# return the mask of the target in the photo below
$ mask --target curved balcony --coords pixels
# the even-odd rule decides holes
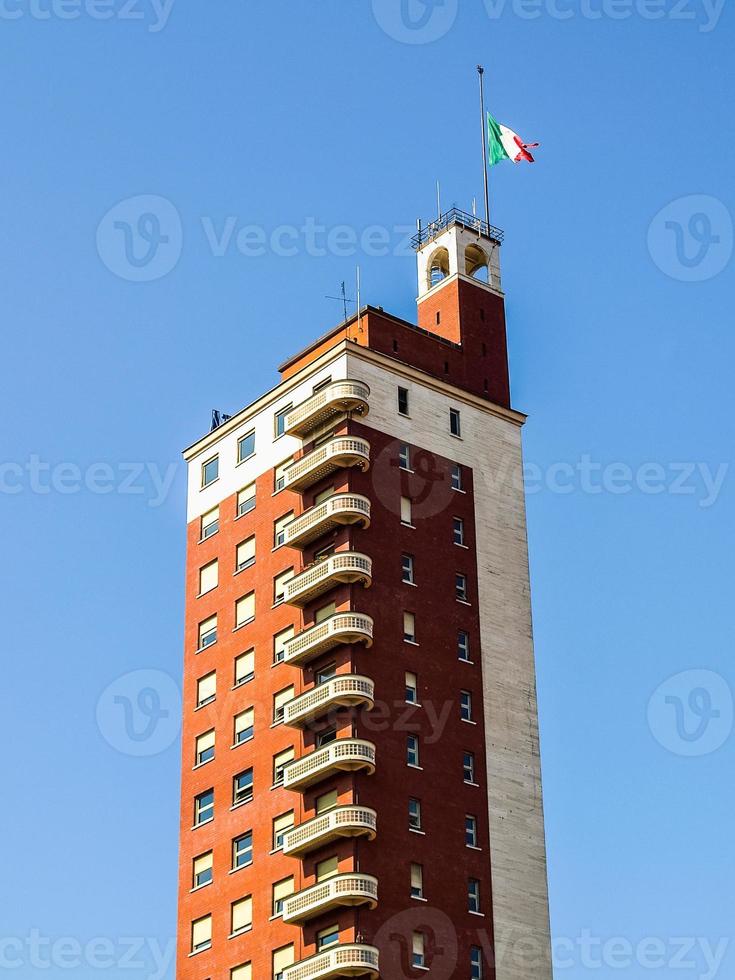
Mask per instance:
[[[359,524],[366,528],[370,525],[371,504],[368,498],[358,494],[338,493],[321,503],[309,509],[286,526],[284,533],[284,544],[293,547],[304,547],[321,536],[341,526]]]
[[[368,588],[372,583],[372,559],[366,555],[358,552],[345,551],[335,553],[324,559],[315,563],[289,580],[284,588],[284,601],[290,604],[302,607],[339,584],[350,584],[359,583]]]
[[[285,969],[282,980],[329,980],[333,978],[359,976],[371,980],[379,980],[379,952],[377,948],[362,944],[338,944],[322,951]]]
[[[288,831],[284,836],[283,851],[286,855],[300,856],[318,848],[334,840],[341,838],[364,836],[371,840],[375,838],[377,830],[377,814],[373,809],[356,805],[345,805],[331,810]]]
[[[313,431],[331,422],[341,415],[352,412],[365,416],[369,411],[368,399],[370,394],[369,386],[365,382],[344,380],[330,383],[290,411],[285,419],[284,431],[293,436],[304,437]]]
[[[363,770],[372,775],[375,770],[376,749],[373,743],[363,739],[340,739],[321,749],[315,751],[285,766],[283,772],[283,785],[285,789],[301,790],[339,772],[352,772]]]
[[[352,907],[366,905],[371,909],[376,907],[378,896],[378,882],[374,876],[356,872],[335,875],[326,880],[294,894],[284,900],[283,911],[283,921],[287,923],[302,923],[333,909],[341,907]]]
[[[288,466],[285,471],[285,488],[301,492],[320,480],[345,467],[357,466],[364,470],[369,469],[370,444],[365,439],[351,436],[339,436],[331,439]]]
[[[292,664],[301,665],[342,644],[363,643],[368,647],[372,646],[373,628],[373,619],[366,614],[353,612],[339,612],[321,622],[299,633],[286,643],[284,649],[284,662]]]
[[[374,680],[361,675],[343,674],[337,675],[286,703],[283,712],[283,720],[285,724],[297,727],[307,725],[316,718],[334,708],[345,707],[355,707],[361,705],[374,706]]]

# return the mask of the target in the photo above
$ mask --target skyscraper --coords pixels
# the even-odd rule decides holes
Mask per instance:
[[[184,452],[189,468],[178,980],[313,980],[336,977],[419,977],[426,968],[445,980],[549,980],[551,975],[547,888],[521,453],[522,415],[511,407],[500,260],[502,233],[454,209],[417,234],[418,326],[368,305],[280,365],[281,382]]]

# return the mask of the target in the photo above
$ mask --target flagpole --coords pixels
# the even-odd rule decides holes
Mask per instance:
[[[487,135],[484,90],[484,67],[478,64],[477,69],[479,81],[481,116],[481,134],[482,140],[483,164],[485,215],[486,221],[489,230],[490,222],[489,185],[489,179],[487,149]]]

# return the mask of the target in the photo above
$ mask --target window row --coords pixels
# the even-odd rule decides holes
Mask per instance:
[[[412,464],[413,451],[411,445],[404,443],[399,443],[398,462],[399,468],[409,472],[414,472]],[[450,485],[453,490],[464,492],[463,467],[458,463],[452,463],[450,471]],[[411,502],[410,498],[401,497],[401,519],[403,523],[411,524],[410,515]],[[404,516],[404,508],[406,508],[406,516]]]
[[[410,396],[409,389],[398,385],[397,390],[397,406],[398,414],[406,417],[410,417]],[[453,408],[449,408],[449,430],[452,435],[457,437],[461,437],[461,413],[459,409]]]

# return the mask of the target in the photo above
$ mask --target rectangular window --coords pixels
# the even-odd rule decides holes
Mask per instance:
[[[401,497],[401,522],[406,525],[412,526],[412,502],[410,498],[406,497]]]
[[[313,506],[317,506],[324,502],[330,498],[335,495],[335,488],[331,486],[319,492],[314,498]]]
[[[294,877],[291,876],[273,884],[272,891],[272,914],[275,916],[282,915],[284,901],[294,893]]]
[[[417,681],[417,674],[410,672],[405,672],[405,701],[412,704],[418,704]]]
[[[214,759],[215,755],[215,731],[213,729],[196,737],[195,761],[195,765],[201,765]]]
[[[338,805],[338,794],[337,790],[332,790],[317,797],[315,803],[316,814],[320,815],[332,809]]]
[[[408,389],[398,386],[398,411],[400,415],[409,416],[409,394]]]
[[[410,642],[416,642],[415,615],[409,612],[403,612],[403,628],[404,640]]]
[[[293,521],[295,512],[291,511],[274,522],[274,547],[278,547],[284,544],[285,538],[285,529],[287,525]]]
[[[465,844],[469,847],[477,847],[478,834],[477,831],[477,817],[470,815],[465,815]]]
[[[278,492],[284,488],[287,468],[291,465],[294,458],[290,457],[286,460],[285,460],[275,468],[274,477],[274,492]]]
[[[292,700],[294,696],[294,686],[292,685],[276,693],[273,698],[273,722],[276,724],[283,722],[284,710],[285,704]]]
[[[251,430],[237,440],[237,458],[239,464],[255,454],[255,431]]]
[[[425,967],[425,938],[423,933],[415,931],[412,937],[412,967]]]
[[[330,726],[317,733],[315,742],[317,748],[322,748],[337,740],[337,731],[336,726]]]
[[[211,947],[212,941],[212,917],[211,914],[203,917],[192,922],[191,933],[191,951],[194,953]]]
[[[217,480],[219,476],[219,456],[214,456],[202,464],[202,488],[203,488],[211,484]]]
[[[336,663],[332,662],[315,670],[314,679],[315,686],[318,686],[330,680],[336,676]]]
[[[195,797],[194,806],[194,825],[199,826],[214,818],[214,789],[209,789]]]
[[[334,543],[330,543],[330,544],[314,551],[314,562],[322,561],[328,558],[335,553],[336,547]]]
[[[286,417],[291,411],[293,407],[292,403],[290,403],[274,414],[274,434],[276,438],[284,434],[285,430],[285,423]]]
[[[408,805],[409,823],[409,828],[413,830],[422,830],[422,813],[420,800],[410,797]]]
[[[256,503],[256,484],[252,483],[239,491],[237,498],[237,516],[240,517],[255,509]]]
[[[469,879],[468,884],[468,910],[472,912],[480,912],[480,882],[476,879]]]
[[[400,444],[399,451],[399,468],[406,470],[411,470],[411,458],[410,447],[406,444]]]
[[[252,566],[255,562],[256,550],[256,540],[254,534],[249,538],[237,545],[236,552],[236,571],[241,571]]]
[[[317,863],[315,870],[317,882],[321,882],[338,874],[338,856],[333,856]]]
[[[464,781],[468,783],[475,783],[475,761],[474,754],[470,752],[465,752],[463,756],[463,769]]]
[[[219,506],[216,506],[201,516],[201,530],[200,535],[202,540],[209,538],[219,530]]]
[[[290,944],[279,949],[273,952],[273,967],[272,971],[273,975],[273,980],[283,980],[283,976],[286,968],[294,964],[294,945]]]
[[[469,634],[465,631],[459,631],[458,634],[457,647],[459,660],[470,662],[470,643]]]
[[[246,931],[252,928],[252,896],[247,896],[231,904],[231,935],[236,935]]]
[[[275,635],[273,641],[274,663],[279,663],[283,661],[285,656],[285,649],[286,643],[294,637],[294,627],[291,626]]]
[[[252,963],[246,963],[231,969],[230,974],[230,980],[252,980]]]
[[[216,696],[216,672],[212,672],[197,680],[197,708],[213,701]]]
[[[294,811],[292,810],[274,818],[272,839],[273,843],[273,850],[279,850],[283,848],[284,838],[287,833],[294,827]]]
[[[217,616],[214,615],[201,622],[198,629],[198,649],[202,650],[216,642],[217,638]]]
[[[218,584],[218,560],[215,560],[200,568],[199,575],[199,595],[202,595],[216,588]]]
[[[411,897],[416,898],[423,898],[423,865],[416,863],[412,863],[410,870],[410,881],[411,885],[410,890]]]
[[[464,527],[464,523],[463,519],[454,516],[453,521],[453,542],[458,545],[465,545]]]
[[[273,591],[273,604],[278,605],[284,601],[286,586],[289,581],[294,577],[294,569],[291,567],[274,578]]]
[[[455,581],[456,599],[463,601],[467,601],[468,592],[467,591],[467,578],[465,574],[461,573],[457,573],[455,577]]]
[[[412,555],[402,554],[402,582],[409,584],[414,584],[414,559]]]
[[[252,649],[235,658],[234,684],[237,686],[241,685],[253,679],[255,672],[255,651]]]
[[[244,834],[234,839],[232,846],[232,866],[234,870],[251,864],[253,860],[253,838],[252,831],[249,831]]]
[[[233,779],[233,805],[236,805],[252,801],[253,797],[253,769],[251,768],[236,775]]]
[[[460,464],[454,463],[451,468],[451,486],[452,490],[463,491],[463,479],[462,468]]]
[[[236,601],[235,616],[235,627],[238,628],[254,620],[255,616],[255,592],[253,591]]]
[[[335,924],[317,932],[316,939],[317,950],[320,951],[335,945],[339,942],[339,926]]]
[[[239,745],[253,738],[254,732],[254,708],[249,708],[242,712],[237,714],[234,719],[234,745]]]
[[[283,784],[283,776],[285,767],[294,760],[295,753],[293,746],[278,753],[273,758],[273,786],[279,786]]]
[[[460,411],[457,409],[450,409],[450,431],[453,436],[461,436],[461,422]]]
[[[213,878],[213,852],[209,851],[193,859],[193,888],[198,888],[210,883]]]
[[[460,716],[463,721],[472,721],[472,696],[471,692],[462,690],[460,694]]]
[[[482,951],[481,947],[472,946],[471,949],[470,959],[471,969],[471,980],[483,980],[483,968]]]
[[[419,750],[419,741],[418,736],[409,734],[407,737],[407,765],[414,767],[418,767],[420,763]]]

